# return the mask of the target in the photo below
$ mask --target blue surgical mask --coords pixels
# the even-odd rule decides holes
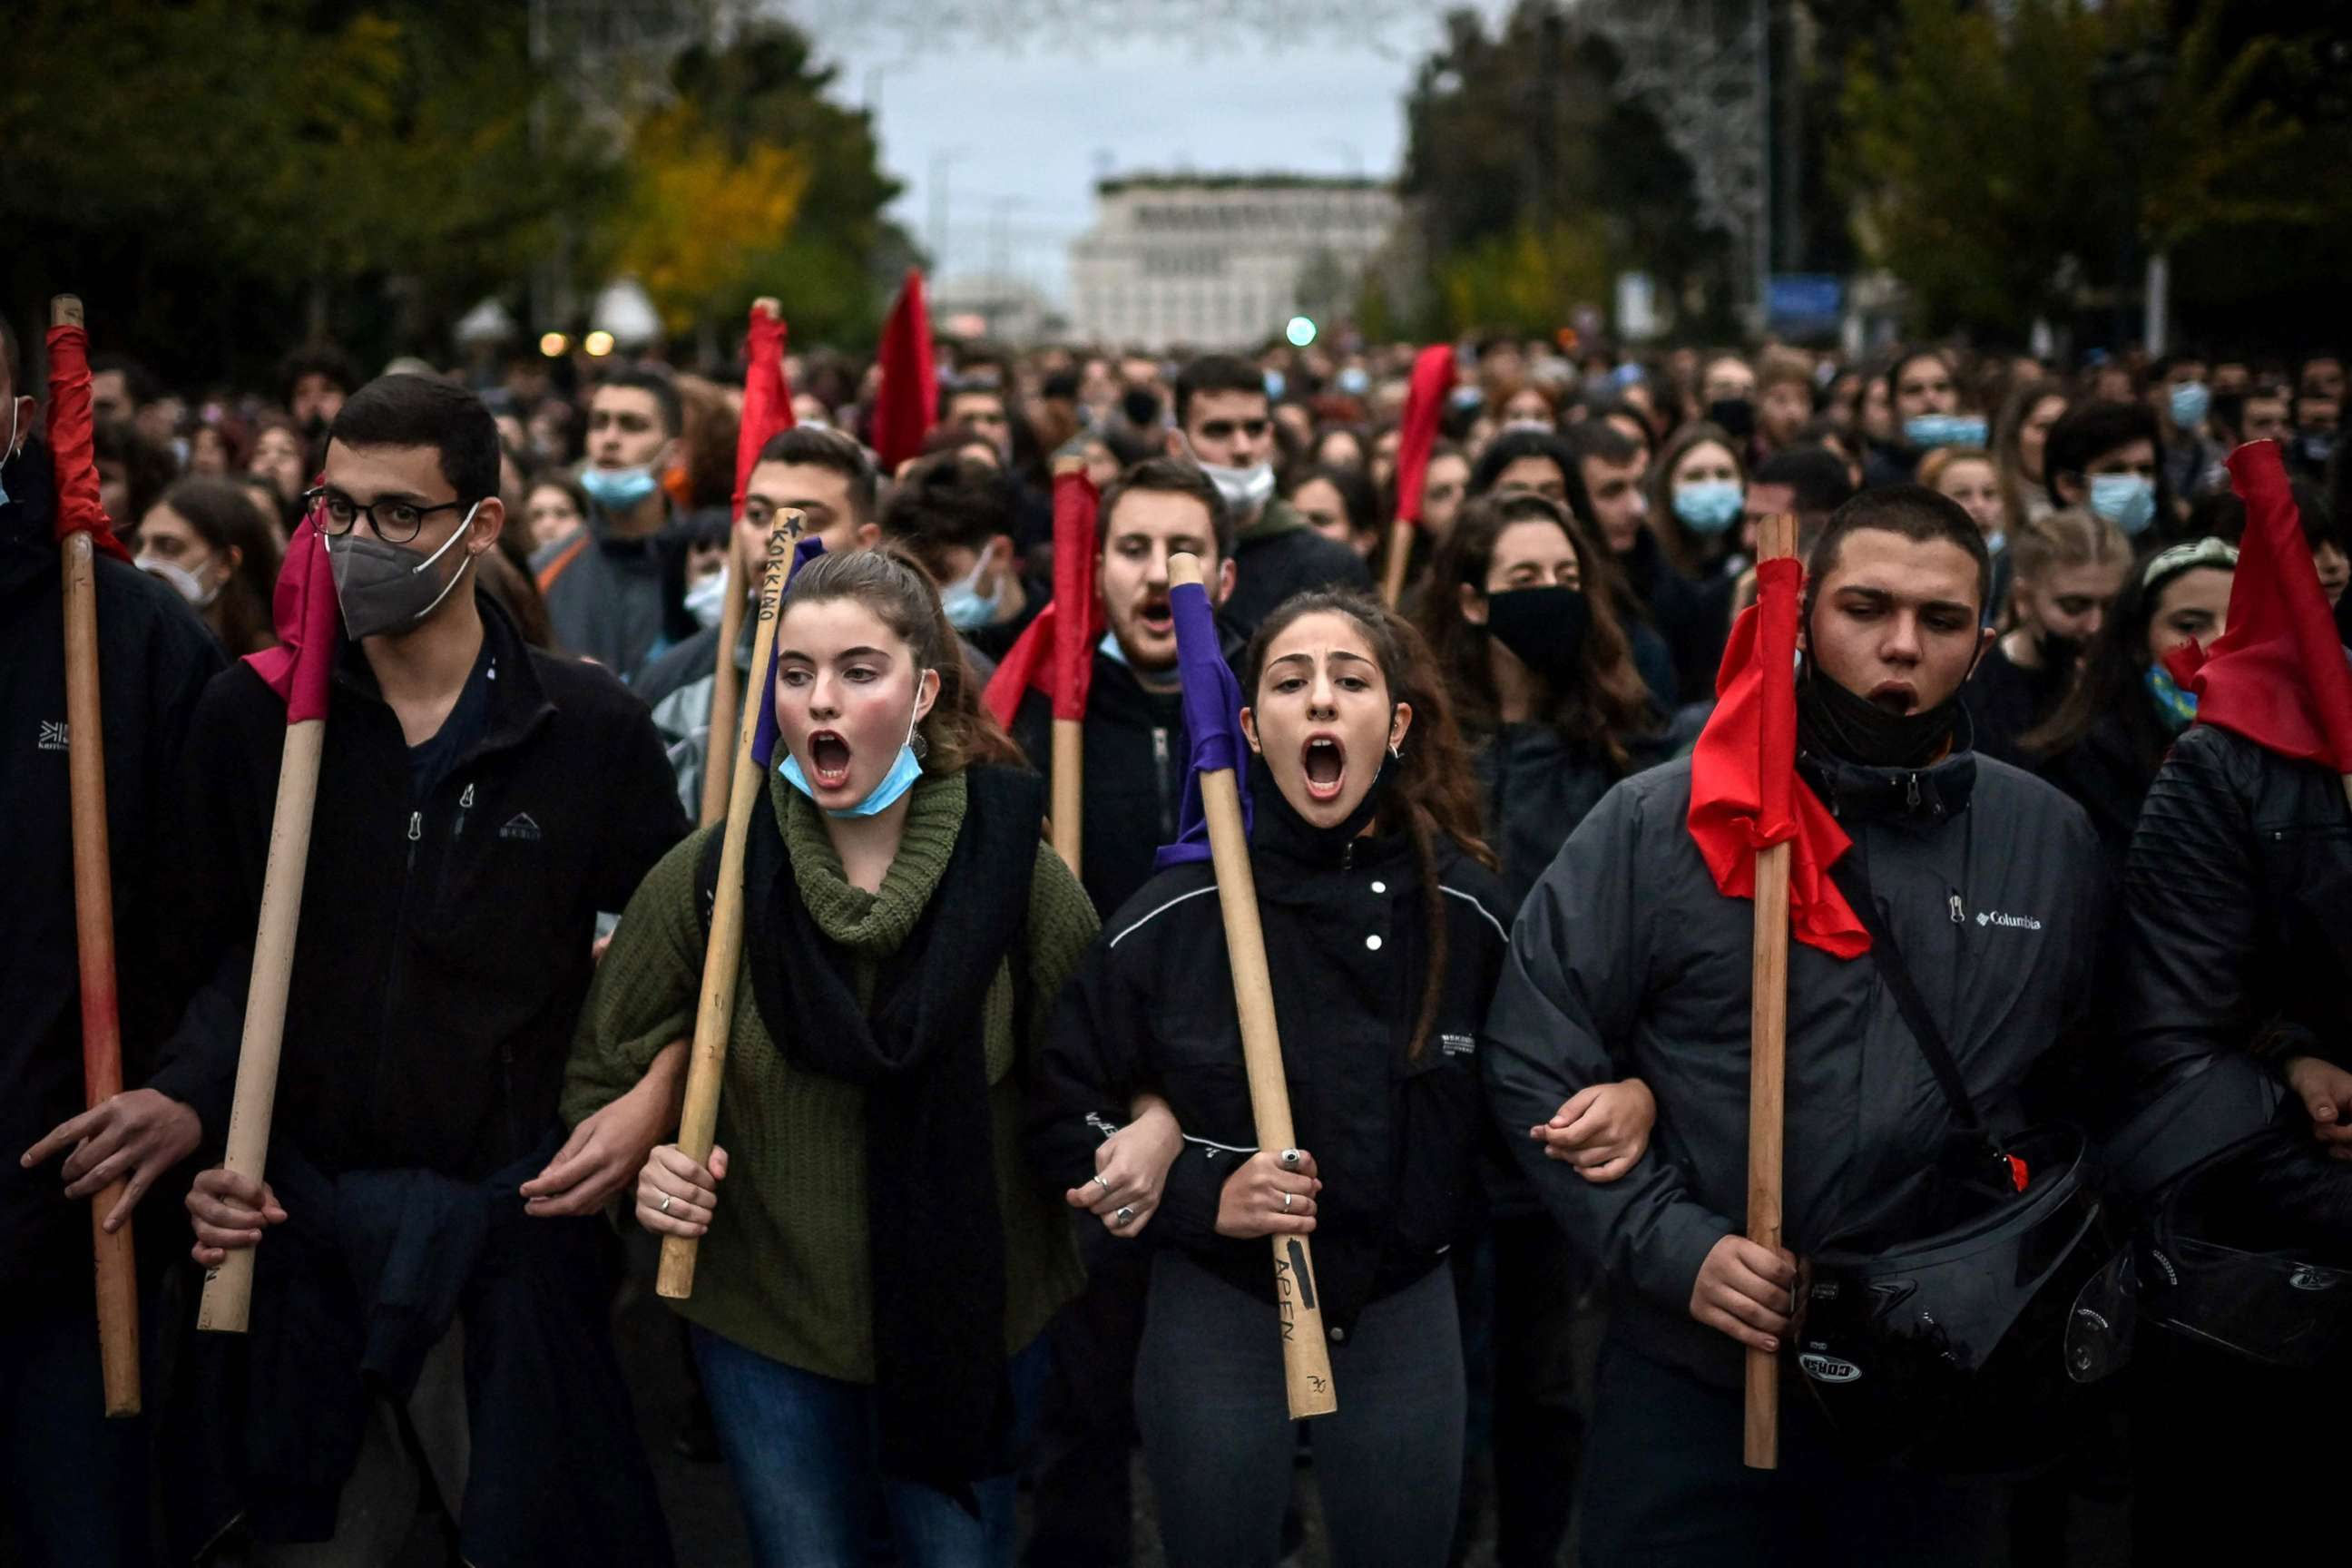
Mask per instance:
[[[1673,509],[1676,518],[1696,533],[1713,535],[1727,531],[1742,514],[1743,496],[1740,486],[1735,480],[1715,479],[1686,482],[1674,491]]]
[[[1911,417],[1905,424],[1906,437],[1914,446],[1924,449],[1949,446],[1983,446],[1986,436],[1986,425],[1982,417],[1958,415],[1928,414]]]
[[[943,611],[951,625],[959,630],[970,630],[989,625],[995,619],[1004,596],[1004,584],[1001,579],[992,592],[984,598],[977,589],[989,563],[985,551],[979,552],[970,574],[963,579],[944,588],[940,595]]]
[[[1113,633],[1106,632],[1097,645],[1097,651],[1121,666],[1132,668],[1125,649]]]
[[[2155,517],[2155,491],[2152,480],[2140,475],[2125,473],[2090,475],[2088,502],[2093,514],[2116,524],[2126,536],[2136,536],[2147,529]]]
[[[651,468],[644,466],[620,468],[603,468],[591,466],[583,469],[578,477],[583,489],[596,505],[611,511],[632,509],[656,491],[659,480]]]
[[[1266,395],[1270,402],[1280,402],[1286,389],[1286,379],[1281,371],[1269,369],[1263,373]]]
[[[892,806],[911,789],[925,770],[912,745],[919,719],[911,715],[907,737],[889,771],[870,794],[853,807],[825,809],[828,816],[841,820],[874,816]],[[786,747],[784,759],[778,770],[786,783],[814,802],[816,795],[795,755]],[[929,671],[919,671],[918,687],[920,690],[920,677]]]
[[[2146,686],[2156,706],[2159,719],[2170,733],[2178,735],[2193,723],[2198,709],[2196,693],[2182,689],[2162,665],[2151,665],[2145,672]]]
[[[2210,410],[2210,395],[2209,388],[2202,382],[2191,381],[2175,384],[2169,389],[2168,401],[2170,418],[2176,427],[2184,430],[2193,430],[2201,426]]]
[[[722,620],[730,574],[723,569],[705,574],[684,592],[683,605],[699,626],[706,628],[718,626]]]

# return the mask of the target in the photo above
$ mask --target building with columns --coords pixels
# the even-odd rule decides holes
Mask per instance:
[[[1144,348],[1246,349],[1278,334],[1293,315],[1346,308],[1359,281],[1396,226],[1400,206],[1391,186],[1371,179],[1235,174],[1136,174],[1098,182],[1097,221],[1070,248],[1068,285],[1072,332],[1084,341]]]

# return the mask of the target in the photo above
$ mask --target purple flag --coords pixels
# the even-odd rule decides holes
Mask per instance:
[[[1236,679],[1223,657],[1213,615],[1203,586],[1187,584],[1171,589],[1171,610],[1178,644],[1178,665],[1182,689],[1182,711],[1188,737],[1188,769],[1179,837],[1156,852],[1155,870],[1212,858],[1199,782],[1201,773],[1223,769],[1234,772],[1245,833],[1253,822],[1253,805],[1244,762],[1250,754],[1237,718],[1244,700]]]
[[[761,681],[751,689],[759,705],[757,722],[751,753],[752,762],[763,770],[769,766],[781,735],[775,718],[773,696],[778,656],[781,649],[780,642],[772,644],[769,664]],[[794,547],[791,575],[796,580],[801,568],[825,552],[822,539],[814,535],[801,539]],[[781,616],[782,604],[780,599],[778,613]],[[789,595],[789,583],[784,595]]]

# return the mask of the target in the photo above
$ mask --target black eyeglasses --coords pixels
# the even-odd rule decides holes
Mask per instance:
[[[301,499],[305,509],[323,533],[338,538],[350,532],[362,514],[378,538],[388,543],[406,543],[416,538],[426,518],[435,513],[467,507],[469,503],[460,500],[426,505],[397,500],[383,500],[363,505],[337,491],[320,486],[305,492]]]

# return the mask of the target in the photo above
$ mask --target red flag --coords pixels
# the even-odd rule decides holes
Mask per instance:
[[[2247,522],[2230,597],[2227,632],[2205,649],[2191,640],[2167,655],[2167,663],[2182,687],[2198,694],[2197,721],[2228,729],[2282,756],[2321,763],[2338,774],[2352,773],[2352,676],[2303,530],[2276,443],[2263,439],[2239,447],[2227,460],[2235,489],[2247,506]]]
[[[246,660],[287,703],[289,725],[327,716],[330,680],[340,639],[339,605],[324,539],[311,517],[304,517],[291,539],[274,592],[273,614],[278,646],[246,656]]]
[[[1418,524],[1421,520],[1426,470],[1449,396],[1456,378],[1455,358],[1452,346],[1442,343],[1423,349],[1416,357],[1402,419],[1395,473],[1398,521]]]
[[[1055,719],[1083,720],[1093,672],[1093,653],[1105,630],[1106,619],[1096,586],[1097,490],[1081,468],[1055,474],[1054,493],[1055,595],[1007,652],[985,689],[982,700],[1002,724],[1010,726],[1025,693],[1034,688],[1050,695]],[[1082,606],[1083,613],[1063,613]]]
[[[94,548],[129,564],[131,556],[114,533],[102,506],[95,459],[87,335],[81,325],[52,325],[46,335],[50,364],[47,434],[55,467],[56,509],[54,537],[60,544],[75,531],[89,531]]]
[[[938,405],[937,373],[921,271],[911,268],[885,326],[879,351],[879,376],[873,421],[873,445],[886,475],[902,462],[919,454],[924,440],[936,423]]]
[[[1743,613],[1735,626],[1717,676],[1718,701],[1694,749],[1687,826],[1719,890],[1728,897],[1754,898],[1755,852],[1777,843],[1790,842],[1790,914],[1795,940],[1844,960],[1868,952],[1869,938],[1827,872],[1852,842],[1795,770],[1795,700],[1793,677],[1801,567],[1790,557],[1759,563],[1759,603]]]
[[[732,506],[734,519],[740,520],[750,477],[761,449],[772,437],[796,426],[783,365],[787,324],[754,306],[751,312],[744,344],[746,366]]]

